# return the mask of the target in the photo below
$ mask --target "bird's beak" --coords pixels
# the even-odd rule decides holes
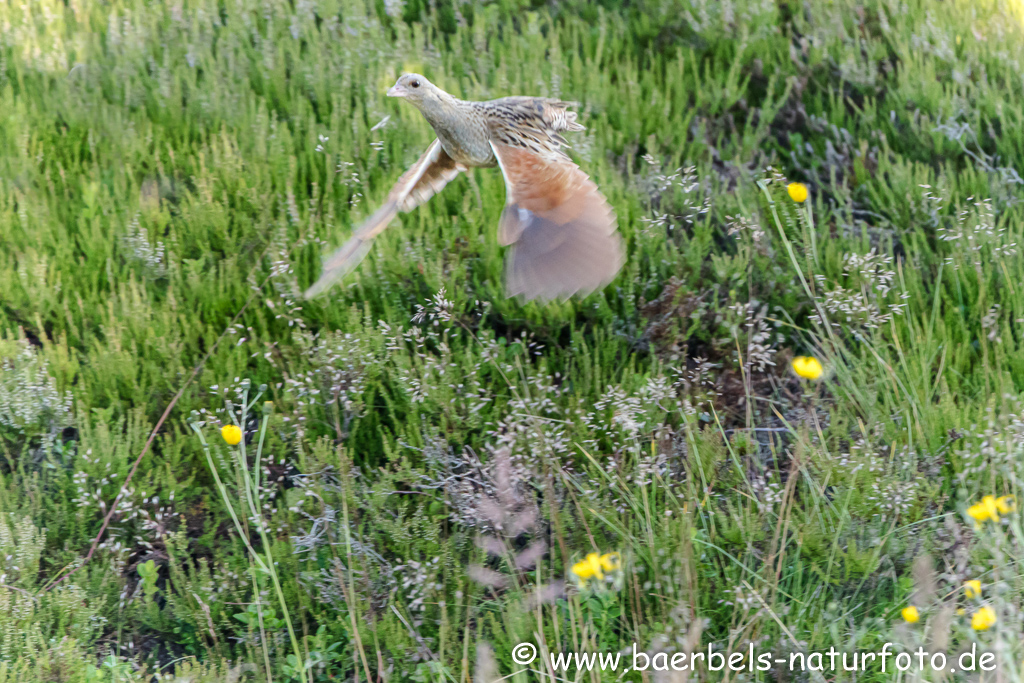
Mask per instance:
[[[387,97],[404,97],[408,95],[409,91],[403,86],[397,84],[388,89],[386,93]]]

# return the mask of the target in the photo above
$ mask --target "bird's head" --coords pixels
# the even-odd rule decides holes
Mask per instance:
[[[385,93],[390,97],[400,97],[405,98],[415,105],[419,106],[426,101],[437,97],[441,91],[423,76],[415,73],[408,73],[402,75],[392,87]]]

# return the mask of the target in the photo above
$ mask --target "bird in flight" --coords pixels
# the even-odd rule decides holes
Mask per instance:
[[[585,130],[569,109],[574,103],[540,97],[509,97],[481,102],[459,100],[417,74],[403,74],[386,95],[404,98],[418,108],[438,135],[414,165],[401,176],[382,206],[355,231],[351,239],[326,259],[322,276],[305,293],[306,298],[317,296],[354,269],[370,249],[373,240],[401,212],[408,212],[428,200],[461,172],[473,167],[500,167],[506,183],[506,203],[498,225],[499,244],[511,247],[506,261],[506,295],[544,301],[592,292],[610,283],[623,264],[623,249],[613,210],[592,180],[564,152],[567,143],[560,132]]]

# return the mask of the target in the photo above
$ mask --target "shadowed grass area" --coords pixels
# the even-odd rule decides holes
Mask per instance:
[[[1022,10],[1010,3],[650,0],[636,3],[426,2],[41,0],[0,10],[0,681],[260,680],[571,681],[686,681],[682,672],[556,671],[548,653],[719,650],[795,653],[923,648],[953,656],[972,645],[996,654],[1001,680],[1018,680],[1021,656],[1021,526],[1013,510],[975,526],[964,511],[983,497],[1018,495],[1024,446],[1024,258],[1022,244]],[[416,71],[467,100],[530,93],[578,101],[585,132],[572,135],[572,154],[614,205],[629,254],[621,275],[600,294],[544,306],[505,299],[496,225],[505,197],[499,170],[473,170],[382,234],[359,269],[325,297],[302,302],[327,250],[340,244],[433,138],[419,112],[383,95],[402,71]],[[274,408],[261,450],[256,416],[240,425],[256,464],[214,434],[262,384]],[[890,680],[892,670],[794,672],[775,664],[745,680]],[[826,371],[818,382],[796,377],[789,362],[797,354],[819,357]],[[234,522],[217,489],[211,462],[241,510],[260,510]],[[200,365],[127,485],[151,430]],[[542,658],[527,669],[513,664],[518,643],[537,643]],[[576,564],[619,551],[622,567]],[[806,204],[787,194],[791,180],[810,188]],[[997,620],[983,630],[971,621],[985,606]],[[968,598],[962,583],[978,579],[982,594]],[[209,464],[193,424],[210,444]],[[737,675],[701,670],[703,680]]]

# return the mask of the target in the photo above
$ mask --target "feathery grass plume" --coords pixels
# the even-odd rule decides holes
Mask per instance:
[[[501,679],[493,650],[488,642],[482,640],[477,642],[476,647],[476,659],[473,678],[474,683],[498,683]]]
[[[691,655],[696,651],[700,650],[704,624],[704,619],[692,619],[685,636],[668,651],[675,653],[680,652],[686,654],[686,661],[691,661]],[[687,683],[691,677],[692,669],[688,668],[684,670],[670,668],[670,671],[654,671],[653,676],[654,683]]]
[[[916,556],[912,568],[912,575],[914,583],[914,588],[911,596],[910,603],[921,608],[926,608],[932,604],[936,596],[936,586],[937,578],[932,557],[927,553]]]
[[[933,652],[948,652],[952,644],[954,611],[953,607],[949,605],[943,605],[938,609],[936,614],[929,621],[929,640],[928,651]],[[946,670],[935,672],[936,680],[940,681],[948,678]]]
[[[513,479],[512,472],[511,448],[504,447],[494,451],[490,477],[493,493],[482,494],[478,507],[478,512],[490,525],[494,530],[503,536],[513,538],[532,529],[540,514],[535,502],[527,498]]]
[[[490,564],[499,569],[473,564],[467,568],[468,575],[476,582],[496,590],[511,587],[526,588],[531,582],[525,575],[537,566],[547,551],[547,543],[542,539],[534,538],[539,532],[540,517],[536,502],[526,497],[513,480],[510,447],[504,447],[494,451],[491,469],[492,491],[481,494],[476,510],[487,523],[483,528],[490,530],[477,535],[476,544],[486,552]],[[562,594],[562,582],[550,581],[538,587],[527,596],[527,604],[532,606],[553,601]],[[517,538],[528,543],[516,545]]]

